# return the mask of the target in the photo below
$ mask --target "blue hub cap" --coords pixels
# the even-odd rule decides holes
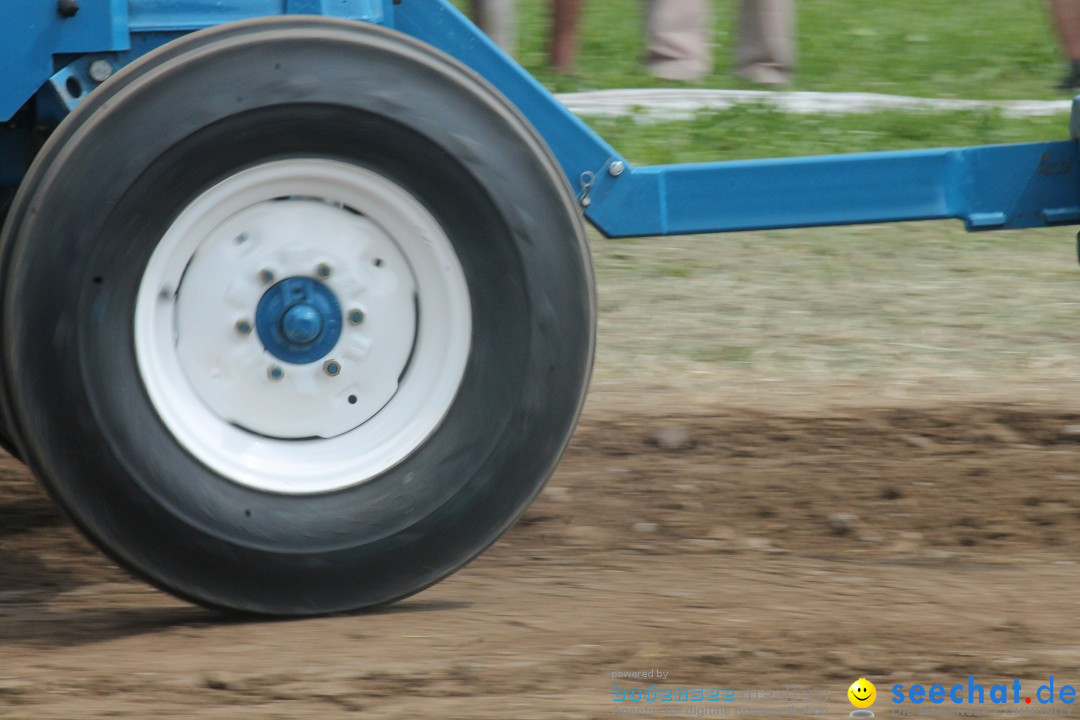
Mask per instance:
[[[285,337],[292,343],[301,345],[310,343],[317,339],[322,330],[322,320],[317,310],[309,304],[300,304],[292,307],[286,311],[282,321],[282,330]]]
[[[257,307],[255,319],[256,330],[263,345],[271,354],[283,361],[294,364],[306,364],[319,361],[331,351],[340,338],[342,327],[342,310],[334,293],[323,283],[307,277],[292,277],[280,281],[265,292]]]

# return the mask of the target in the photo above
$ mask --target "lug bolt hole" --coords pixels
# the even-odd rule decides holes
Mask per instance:
[[[348,396],[348,400],[349,404],[355,405],[357,402],[357,396],[353,395],[349,395],[351,396]]]
[[[354,309],[349,312],[349,322],[353,325],[358,325],[362,324],[365,318],[365,314],[361,310],[357,309]]]
[[[270,379],[275,381],[280,380],[284,377],[284,372],[281,367],[277,366],[271,366],[268,370],[268,376]]]
[[[330,277],[331,273],[331,268],[326,264],[324,263],[317,266],[316,271],[317,276],[324,279]]]
[[[323,366],[324,372],[331,377],[337,376],[341,370],[340,364],[334,360],[327,360]]]

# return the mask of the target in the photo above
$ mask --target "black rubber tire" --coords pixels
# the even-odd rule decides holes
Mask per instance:
[[[561,170],[538,135],[508,102],[467,68],[400,34],[368,25],[312,18],[272,18],[226,25],[185,37],[124,70],[81,105],[52,136],[17,196],[0,254],[4,259],[3,342],[6,407],[28,464],[86,534],[121,564],[167,591],[210,607],[274,615],[323,614],[383,604],[419,591],[465,565],[507,529],[538,493],[566,447],[582,405],[591,368],[595,331],[594,288],[580,214]],[[422,201],[448,234],[464,270],[473,309],[472,347],[459,393],[442,424],[412,455],[376,479],[331,494],[291,496],[255,491],[213,473],[180,446],[158,417],[140,379],[134,351],[134,299],[147,261],[169,224],[200,192],[241,169],[276,158],[311,156],[356,163],[390,178]]]
[[[6,403],[0,400],[0,447],[14,457],[21,460],[22,456],[13,438],[11,427],[13,422],[3,409]],[[2,238],[4,225],[17,188],[0,188],[0,238]],[[0,398],[6,394],[5,386],[0,372]],[[0,271],[0,277],[2,277],[2,271]]]
[[[15,192],[15,188],[0,187],[0,229],[3,225],[5,220],[13,197]]]

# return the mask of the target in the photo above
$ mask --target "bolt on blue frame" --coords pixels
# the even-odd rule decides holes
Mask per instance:
[[[112,0],[85,2],[77,15],[63,19],[52,2],[12,2],[0,10],[0,120],[9,120],[33,97],[47,110],[46,92],[59,101],[59,115],[75,106],[105,74],[184,33],[224,22],[267,15],[314,14],[374,23],[396,29],[446,52],[489,80],[521,111],[548,143],[583,205],[586,216],[605,236],[617,237],[698,233],[956,218],[970,230],[1014,229],[1080,223],[1080,162],[1076,140],[1025,144],[642,167],[634,167],[564,107],[530,75],[500,50],[446,0]],[[25,138],[0,131],[0,184],[17,184],[22,172],[21,151],[11,147]],[[36,42],[28,42],[27,32],[38,34]]]

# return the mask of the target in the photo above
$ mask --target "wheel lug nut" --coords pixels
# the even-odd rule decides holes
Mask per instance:
[[[340,364],[334,360],[328,360],[323,364],[323,369],[326,374],[332,377],[337,376],[341,370]]]
[[[365,314],[361,310],[357,309],[354,309],[349,312],[349,322],[353,325],[358,325],[362,324],[365,318]]]
[[[281,367],[275,365],[268,368],[268,376],[270,379],[275,381],[280,380],[284,377],[284,372]]]
[[[263,269],[259,274],[259,279],[265,284],[270,284],[274,279],[274,273],[268,269]]]
[[[235,325],[237,332],[243,335],[247,335],[251,333],[252,329],[252,326],[250,322],[246,320],[239,320]]]
[[[318,277],[323,279],[328,278],[331,274],[331,269],[329,265],[324,263],[318,265],[316,269],[316,273]]]

